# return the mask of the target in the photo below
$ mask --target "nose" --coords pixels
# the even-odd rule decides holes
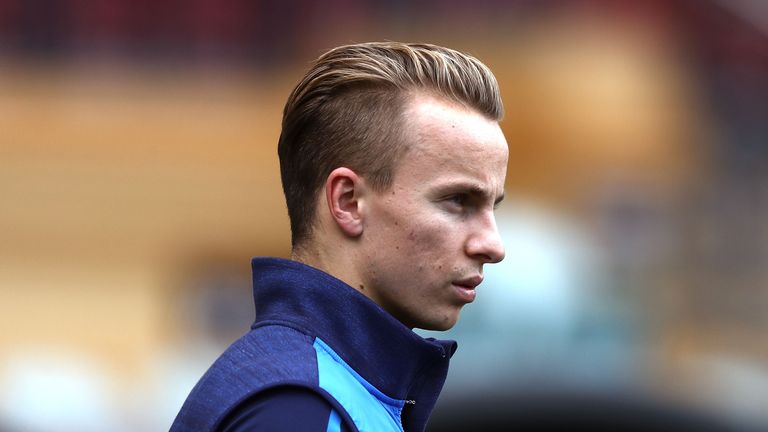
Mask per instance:
[[[494,215],[491,213],[484,218],[477,228],[467,240],[466,247],[466,253],[471,257],[478,260],[482,263],[497,263],[503,260],[505,255],[505,249],[500,235],[498,229]]]

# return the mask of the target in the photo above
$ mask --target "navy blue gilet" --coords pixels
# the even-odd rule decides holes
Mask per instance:
[[[222,420],[240,403],[263,391],[283,386],[298,386],[315,392],[327,400],[350,429],[362,431],[423,431],[445,380],[449,361],[456,348],[456,342],[421,338],[369,299],[345,283],[319,270],[297,262],[275,258],[253,258],[256,320],[248,333],[230,346],[214,363],[193,389],[173,423],[170,431],[214,431]]]

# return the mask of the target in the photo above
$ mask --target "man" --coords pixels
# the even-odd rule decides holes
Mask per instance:
[[[499,262],[504,254],[493,211],[503,197],[508,148],[498,124],[503,110],[495,78],[479,60],[452,50],[431,45],[388,42],[341,46],[321,56],[294,90],[285,107],[278,152],[292,233],[292,260],[259,257],[253,260],[256,320],[250,332],[232,345],[214,364],[195,387],[174,422],[172,431],[423,431],[444,382],[455,342],[422,339],[412,329],[446,330],[455,325],[462,307],[474,300],[484,264]]]

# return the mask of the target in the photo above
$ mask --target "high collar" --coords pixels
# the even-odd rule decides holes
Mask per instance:
[[[398,399],[413,397],[413,391],[418,391],[420,376],[435,368],[447,370],[447,360],[456,350],[456,342],[422,338],[398,321],[374,302],[344,282],[324,272],[298,262],[276,258],[254,258],[252,262],[256,311],[256,327],[267,321],[282,321],[299,328],[308,334],[319,337],[329,345],[358,373],[371,384],[389,396]]]

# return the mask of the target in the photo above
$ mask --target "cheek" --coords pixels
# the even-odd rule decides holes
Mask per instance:
[[[413,223],[409,225],[407,230],[402,233],[402,243],[401,250],[404,254],[403,259],[412,262],[411,266],[419,267],[418,270],[439,266],[443,266],[445,261],[451,259],[450,252],[456,247],[453,232],[448,224],[441,220],[432,218],[421,223]]]
[[[408,202],[385,207],[381,213],[380,226],[385,229],[378,232],[380,238],[370,252],[384,260],[378,261],[393,270],[399,269],[397,278],[419,277],[430,271],[446,270],[454,256],[461,248],[457,243],[456,229],[458,225],[447,215],[440,215],[435,208]]]

